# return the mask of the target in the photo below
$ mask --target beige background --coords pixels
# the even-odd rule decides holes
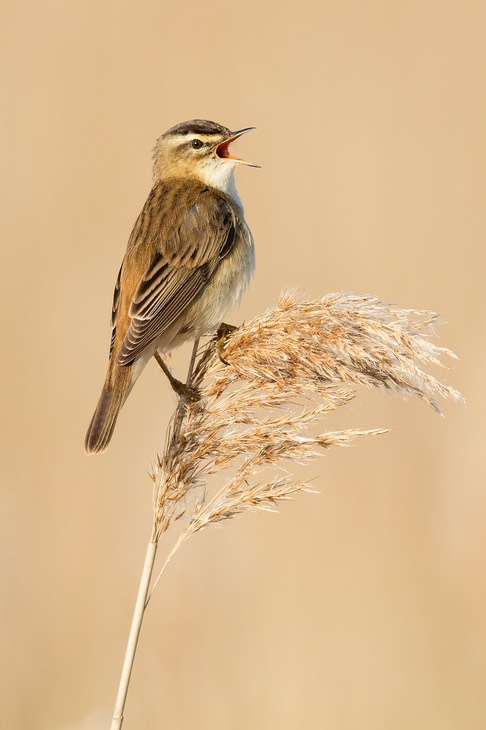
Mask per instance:
[[[111,447],[104,456],[86,457],[81,445],[105,373],[112,288],[129,233],[151,184],[151,149],[157,136],[174,123],[198,116],[234,127],[258,127],[237,148],[263,168],[238,170],[238,185],[257,244],[258,268],[252,286],[232,321],[239,322],[275,302],[282,287],[294,283],[314,295],[337,290],[376,294],[401,306],[436,309],[444,318],[439,341],[457,351],[461,360],[442,377],[465,392],[467,407],[446,403],[444,420],[423,405],[382,394],[368,394],[347,411],[349,426],[393,426],[391,434],[324,456],[307,470],[322,493],[298,498],[278,515],[250,515],[192,538],[171,566],[147,614],[127,708],[125,728],[231,729],[480,729],[485,725],[486,605],[484,311],[486,152],[486,7],[484,2],[256,2],[51,2],[4,3],[0,28],[2,56],[1,174],[2,225],[1,650],[2,726],[14,730],[85,730],[108,726],[151,515],[150,461],[159,449],[174,399],[154,364],[148,367],[124,409]],[[187,350],[175,357],[176,371],[184,372]]]

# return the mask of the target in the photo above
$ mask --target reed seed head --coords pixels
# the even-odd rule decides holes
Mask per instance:
[[[201,395],[198,401],[180,404],[171,426],[164,456],[158,457],[152,473],[154,484],[154,539],[158,538],[174,521],[186,514],[188,520],[178,544],[192,534],[211,524],[228,519],[248,510],[271,509],[297,491],[310,489],[308,484],[296,482],[289,470],[289,462],[305,462],[328,447],[348,445],[355,437],[382,434],[387,429],[329,431],[315,435],[316,425],[330,412],[345,405],[357,395],[360,387],[384,389],[419,397],[438,412],[437,397],[461,400],[461,394],[426,371],[429,365],[440,365],[443,357],[455,357],[452,352],[431,342],[436,315],[430,312],[396,309],[376,298],[333,293],[319,299],[309,299],[295,292],[283,293],[277,306],[241,326],[228,340],[224,349],[225,365],[217,354],[214,339],[200,353],[191,382]],[[224,472],[224,485],[211,499],[205,494],[208,476]]]

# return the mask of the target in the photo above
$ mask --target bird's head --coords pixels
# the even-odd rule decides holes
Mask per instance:
[[[211,186],[230,194],[234,188],[234,169],[237,164],[243,164],[255,167],[259,166],[231,154],[229,150],[230,144],[242,135],[255,128],[246,128],[233,132],[221,125],[208,120],[191,120],[172,127],[158,139],[154,151],[154,181],[174,177],[196,178]]]

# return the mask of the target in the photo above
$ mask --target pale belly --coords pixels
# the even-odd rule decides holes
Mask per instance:
[[[255,268],[255,257],[253,239],[249,230],[246,226],[243,235],[228,256],[224,258],[201,294],[186,310],[183,314],[164,334],[158,341],[155,349],[163,352],[178,346],[185,341],[190,340],[206,335],[211,335],[236,307],[240,301],[243,293],[247,287]]]

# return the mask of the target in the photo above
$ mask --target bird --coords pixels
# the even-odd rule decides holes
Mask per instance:
[[[255,127],[249,127],[235,131],[210,120],[194,119],[175,125],[158,138],[153,152],[153,186],[132,230],[116,283],[113,297],[109,362],[103,388],[85,438],[85,448],[88,453],[100,453],[106,450],[111,439],[119,413],[137,379],[150,359],[155,356],[174,386],[178,383],[166,366],[164,356],[183,342],[212,334],[239,302],[255,269],[254,242],[235,183],[234,172],[237,165],[260,166],[230,154],[231,143]]]

